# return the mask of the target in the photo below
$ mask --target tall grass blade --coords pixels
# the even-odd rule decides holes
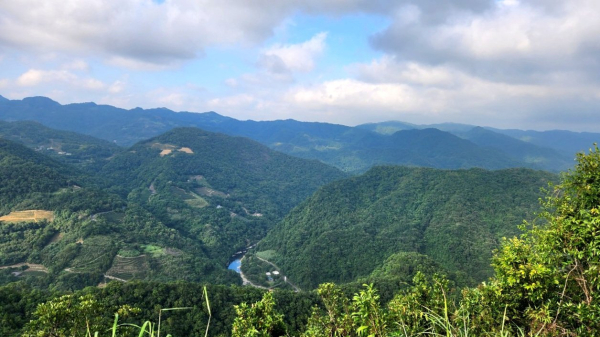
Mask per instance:
[[[165,311],[183,310],[192,309],[192,307],[177,307],[175,308],[170,308],[160,309],[159,314],[158,327],[157,332],[157,336],[155,337],[160,337],[161,319],[162,312]],[[168,334],[167,337],[169,336]]]
[[[116,333],[118,321],[118,317],[119,317],[118,313],[115,313],[115,318],[112,328],[112,337],[116,337]]]
[[[209,300],[207,293],[207,289],[205,285],[203,291],[204,292],[204,296],[206,300],[207,312],[208,310],[209,317],[205,333],[205,337],[209,336],[208,335],[209,328],[212,315],[211,312]]]
[[[146,321],[142,326],[141,328],[140,326],[140,331],[138,337],[143,337],[144,333],[147,332],[151,335],[149,336],[152,336],[151,325],[153,324],[149,321]],[[147,331],[146,330],[149,325],[150,327],[151,328]]]
[[[163,310],[161,308],[159,311],[158,327],[157,335],[159,335],[156,337],[160,337],[160,333],[161,319],[161,315]]]

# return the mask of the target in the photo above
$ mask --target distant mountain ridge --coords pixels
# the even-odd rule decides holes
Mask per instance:
[[[17,142],[60,161],[75,164],[79,166],[87,166],[96,165],[100,161],[106,160],[117,153],[123,151],[122,148],[110,142],[82,134],[69,131],[63,131],[52,129],[34,121],[22,121],[8,122],[0,121],[0,137]]]
[[[0,121],[34,120],[52,128],[74,131],[110,141],[122,146],[127,146],[158,135],[176,127],[196,127],[209,131],[250,138],[279,151],[299,157],[319,160],[349,172],[361,173],[376,165],[386,164],[428,166],[439,168],[457,168],[480,167],[490,169],[499,169],[509,167],[526,167],[557,172],[571,167],[575,153],[589,148],[593,142],[600,140],[600,134],[592,134],[563,131],[534,132],[515,130],[498,130],[487,128],[488,134],[472,125],[446,123],[427,126],[398,122],[373,123],[351,127],[333,124],[290,120],[264,121],[242,121],[220,115],[214,112],[197,113],[175,112],[165,108],[125,110],[111,106],[86,103],[62,105],[46,97],[32,97],[21,100],[0,100]],[[403,137],[393,135],[398,132],[423,140],[427,137],[418,134],[428,128],[435,128],[445,133],[426,133],[430,138],[422,146]],[[451,152],[460,155],[453,158],[434,149],[445,147],[449,142],[457,145]],[[409,143],[415,147],[413,153],[405,151]],[[460,142],[450,136],[462,138],[470,143]]]

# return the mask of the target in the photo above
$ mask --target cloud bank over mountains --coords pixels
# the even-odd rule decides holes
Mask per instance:
[[[21,98],[28,95],[47,95],[64,103],[90,100],[127,107],[164,105],[175,110],[203,111],[212,110],[238,118],[266,119],[289,118],[351,124],[395,119],[418,123],[451,121],[503,127],[550,129],[597,130],[600,125],[600,88],[598,76],[600,65],[600,2],[591,0],[418,1],[350,0],[271,1],[203,0],[123,0],[57,1],[23,0],[0,2],[0,94],[10,98]],[[355,58],[346,51],[362,45]],[[375,21],[383,23],[379,27],[369,24]]]

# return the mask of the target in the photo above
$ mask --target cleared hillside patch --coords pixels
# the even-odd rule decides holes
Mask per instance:
[[[26,263],[17,263],[19,264],[15,264],[6,266],[0,266],[0,270],[3,269],[21,268],[26,265],[27,269],[25,269],[25,271],[34,272],[39,272],[48,273],[48,269],[44,266],[40,264]]]
[[[199,194],[205,196],[211,197],[215,196],[225,198],[227,198],[229,195],[225,193],[206,187],[202,187],[200,188],[196,188],[195,191]]]
[[[177,187],[171,187],[171,192],[177,196],[182,199],[190,206],[196,208],[202,208],[207,206],[210,204],[205,199],[198,195],[192,192],[189,192]]]
[[[146,275],[150,268],[147,255],[141,255],[136,257],[128,257],[116,256],[110,269],[106,273],[107,276],[125,280],[138,279],[143,279]]]
[[[152,145],[151,143],[151,148],[155,149],[159,149],[161,150],[160,155],[162,157],[170,154],[175,150],[176,146],[170,144],[154,143]]]
[[[52,221],[54,220],[54,214],[52,211],[40,210],[28,210],[24,211],[18,211],[12,212],[7,215],[0,217],[0,221],[9,222],[37,222],[45,220]]]

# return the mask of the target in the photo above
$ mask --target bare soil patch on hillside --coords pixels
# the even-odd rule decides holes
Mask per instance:
[[[30,221],[36,222],[44,220],[53,221],[54,215],[52,211],[38,210],[27,210],[25,211],[21,211],[11,212],[10,214],[0,217],[0,221],[11,222],[32,222]]]
[[[155,149],[159,149],[161,150],[160,155],[161,157],[169,155],[173,153],[173,151],[177,151],[182,152],[189,154],[193,154],[194,153],[192,149],[188,147],[183,147],[177,148],[179,147],[171,144],[153,143],[152,145],[151,143],[151,148]]]
[[[36,271],[41,272],[48,273],[48,269],[44,266],[40,264],[26,263],[18,263],[20,264],[16,264],[5,266],[0,266],[0,269],[19,268],[23,266],[27,266],[28,267],[27,271],[31,271],[29,272]]]
[[[172,150],[170,149],[165,149],[160,152],[160,156],[162,157],[166,155],[168,155],[172,153]]]

